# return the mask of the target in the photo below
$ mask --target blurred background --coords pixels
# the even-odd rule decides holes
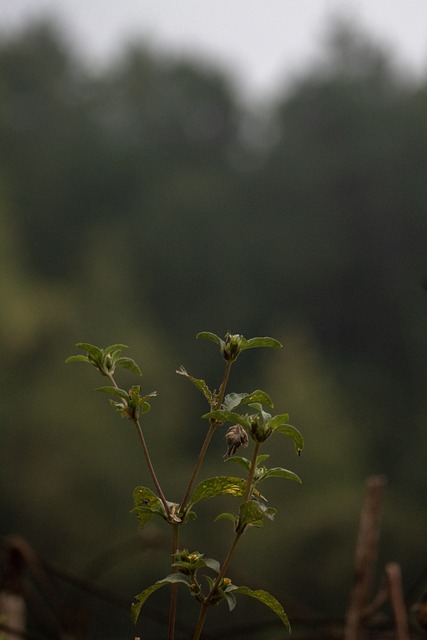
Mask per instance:
[[[277,413],[287,412],[306,438],[306,449],[300,459],[284,437],[270,447],[272,466],[284,466],[301,475],[303,485],[272,479],[264,491],[278,511],[275,523],[246,535],[234,564],[236,582],[267,589],[281,599],[289,614],[306,610],[328,616],[343,616],[352,579],[353,553],[366,476],[383,473],[388,479],[379,564],[393,559],[401,564],[408,603],[426,575],[427,404],[427,30],[420,3],[381,3],[365,17],[366,3],[349,3],[348,12],[333,12],[334,3],[301,2],[301,11],[273,1],[263,9],[237,2],[214,9],[188,3],[181,14],[171,2],[145,5],[140,32],[130,4],[104,10],[67,2],[52,4],[26,1],[8,7],[0,36],[0,339],[2,359],[0,417],[0,533],[24,535],[38,554],[129,599],[168,571],[169,543],[161,523],[150,525],[143,541],[131,511],[133,487],[150,482],[133,428],[110,409],[107,398],[91,391],[103,382],[89,366],[63,364],[76,342],[125,343],[144,371],[143,390],[159,392],[143,422],[160,479],[170,500],[179,500],[205,431],[203,396],[174,371],[181,365],[214,388],[221,381],[222,361],[214,344],[193,339],[199,330],[273,336],[283,342],[284,350],[246,351],[233,369],[229,390],[241,392],[262,388],[272,396]],[[199,519],[182,535],[184,544],[221,560],[231,531],[226,521],[213,522],[214,515],[234,505],[219,501],[201,506]],[[133,638],[128,612],[92,602],[92,637]],[[205,476],[225,473],[223,434],[218,433],[203,471]],[[242,604],[230,617],[234,625],[249,615],[270,620],[267,610]],[[143,637],[160,637],[154,613],[141,628]],[[184,620],[194,620],[197,604],[190,601]],[[152,607],[161,611],[163,595],[154,595]],[[276,626],[258,637],[279,637]],[[133,384],[125,374],[118,383]]]

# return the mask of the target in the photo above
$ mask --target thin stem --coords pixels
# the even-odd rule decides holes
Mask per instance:
[[[171,511],[166,499],[162,490],[153,466],[149,452],[142,429],[138,419],[134,417],[133,421],[135,425],[139,439],[142,445],[147,465],[151,476],[159,497],[162,503],[169,518],[171,518]]]
[[[169,623],[168,640],[174,640],[175,632],[175,626],[177,605],[178,591],[178,584],[172,584],[171,591],[170,607],[169,618]],[[179,547],[179,527],[178,523],[173,525],[172,546],[172,554],[176,553]],[[172,572],[175,573],[177,572],[177,568],[172,566]]]
[[[211,420],[209,429],[202,446],[192,473],[186,490],[179,509],[179,513],[182,513],[186,506],[200,469],[214,433],[218,424],[216,420]],[[228,361],[227,360],[223,378],[215,405],[211,407],[211,410],[215,410],[220,409],[223,402],[232,364],[232,361]]]
[[[254,479],[256,468],[256,462],[260,445],[260,443],[256,440],[252,458],[251,465],[248,477],[247,484],[243,500],[243,502],[248,502],[252,497],[253,492],[254,488]]]
[[[132,418],[135,425],[139,439],[143,448],[144,454],[148,468],[159,497],[162,503],[169,518],[171,518],[171,512],[169,506],[162,490],[153,466],[148,448],[145,439],[139,420],[136,418]],[[107,378],[108,377],[111,383],[115,388],[119,388],[112,374],[108,374]]]
[[[203,628],[207,613],[208,608],[211,604],[211,601],[224,577],[233,556],[238,543],[243,532],[237,532],[232,544],[222,565],[222,567],[208,595],[202,604],[200,609],[199,616],[193,638],[193,640],[199,640]]]

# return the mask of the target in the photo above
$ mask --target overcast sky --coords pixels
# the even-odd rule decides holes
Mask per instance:
[[[49,15],[58,18],[65,31],[81,50],[97,63],[105,62],[119,51],[125,41],[132,37],[141,37],[156,47],[174,52],[190,52],[215,61],[220,66],[229,68],[245,90],[260,95],[273,92],[276,85],[288,81],[308,62],[318,55],[328,25],[334,16],[346,16],[392,49],[398,60],[417,72],[427,71],[427,0],[3,0],[1,24],[5,32],[31,18]]]

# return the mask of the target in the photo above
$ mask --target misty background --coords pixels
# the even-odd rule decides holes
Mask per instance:
[[[266,101],[245,99],[224,67],[190,56],[177,57],[134,38],[102,67],[92,67],[79,56],[55,21],[42,19],[0,36],[0,336],[2,357],[0,419],[0,533],[24,535],[38,553],[131,598],[168,571],[169,543],[155,553],[112,552],[139,535],[137,519],[131,513],[133,487],[150,483],[132,426],[112,411],[105,397],[91,391],[103,382],[90,367],[63,364],[79,341],[97,344],[125,343],[143,370],[143,390],[159,392],[143,422],[160,479],[171,499],[179,499],[205,433],[204,405],[196,390],[174,371],[181,365],[214,388],[219,383],[223,365],[214,345],[193,339],[199,330],[273,336],[285,344],[283,350],[249,351],[242,355],[233,371],[229,390],[241,392],[262,388],[272,396],[277,413],[287,412],[307,440],[301,459],[286,440],[270,445],[271,462],[297,472],[304,484],[272,480],[266,489],[271,505],[279,509],[274,523],[247,535],[234,563],[234,573],[252,588],[264,587],[280,598],[292,621],[292,606],[336,617],[344,613],[352,577],[353,549],[366,476],[384,473],[388,480],[379,562],[400,562],[409,604],[425,575],[427,412],[427,76],[407,74],[392,55],[362,29],[339,19],[330,25],[321,55]],[[229,524],[212,522],[222,506],[208,505],[185,534],[185,544],[220,560],[230,533]],[[94,637],[125,638],[133,633],[128,614],[94,607]],[[202,473],[206,476],[224,473],[224,435],[219,432]],[[160,541],[168,529],[155,522],[150,531]],[[233,613],[233,620],[245,615],[244,605]],[[195,603],[190,602],[188,617],[195,617]]]

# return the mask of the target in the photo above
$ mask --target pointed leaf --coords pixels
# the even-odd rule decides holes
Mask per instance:
[[[289,437],[294,441],[295,446],[298,456],[304,448],[304,440],[301,434],[298,429],[291,425],[287,424],[283,424],[275,428],[275,433],[280,433]]]
[[[110,386],[105,386],[95,389],[95,391],[106,393],[110,395],[116,396],[126,400],[127,402],[129,399],[129,395],[125,390]]]
[[[103,351],[105,355],[112,355],[114,351],[115,352],[120,353],[122,349],[127,349],[128,347],[127,345],[121,344],[114,344],[105,348]]]
[[[235,607],[237,603],[236,604],[236,599],[232,591],[224,590],[223,593],[224,598],[226,601],[228,605],[229,609],[229,611],[232,611]]]
[[[237,519],[235,515],[231,513],[224,512],[216,517],[214,521],[216,522],[217,521],[221,519],[228,519],[232,521],[235,526],[236,524]]]
[[[125,357],[120,357],[115,361],[115,365],[118,366],[122,367],[129,370],[139,376],[142,376],[142,372],[137,364],[133,359]]]
[[[80,349],[86,351],[93,359],[100,360],[102,356],[102,350],[99,348],[89,343],[77,343],[75,346]]]
[[[268,394],[261,390],[256,390],[249,394],[247,393],[231,393],[226,396],[223,405],[223,410],[231,411],[239,406],[248,404],[252,402],[258,402],[273,407],[273,403],[271,399]]]
[[[136,488],[133,493],[134,505],[135,505],[131,512],[136,514],[140,523],[142,528],[154,515],[158,515],[167,521],[169,521],[163,504],[153,491],[146,487],[141,486]]]
[[[243,399],[241,403],[242,405],[251,403],[255,402],[273,407],[273,403],[269,395],[265,392],[261,390],[255,390],[244,399]]]
[[[298,475],[293,472],[283,468],[277,467],[275,468],[268,469],[262,477],[262,481],[263,480],[269,477],[283,477],[294,481],[301,484],[302,482]]]
[[[230,461],[235,462],[242,466],[249,472],[251,465],[251,461],[244,457],[240,456],[232,456],[227,458],[226,459],[225,457],[224,462],[228,462]]]
[[[201,391],[210,404],[212,400],[213,395],[209,388],[204,380],[200,379],[196,379],[196,378],[188,374],[185,368],[181,364],[181,366],[176,372],[177,374],[182,375],[186,377]]]
[[[92,364],[88,357],[83,355],[74,355],[76,356],[71,356],[66,359],[65,362],[65,363],[76,362],[84,362]]]
[[[206,566],[217,573],[219,573],[220,569],[220,564],[217,560],[210,558],[205,558],[204,560]]]
[[[240,594],[249,596],[258,600],[264,604],[268,607],[277,615],[288,630],[289,632],[291,629],[290,624],[287,616],[282,606],[276,598],[266,591],[262,590],[252,590],[247,587],[243,586],[241,587],[237,587],[230,590],[235,594]]]
[[[211,332],[199,332],[196,336],[197,339],[207,339],[212,341],[217,344],[220,348],[224,346],[225,342],[221,339],[215,334]]]
[[[138,601],[131,604],[131,620],[135,625],[141,612],[141,608],[148,598],[153,593],[164,586],[169,584],[182,583],[190,588],[191,582],[189,578],[179,573],[174,573],[161,580],[158,581],[146,589],[134,598]]]
[[[246,349],[262,347],[279,348],[283,346],[278,340],[268,337],[255,337],[245,341],[244,345],[241,348],[242,351]]]
[[[219,423],[226,422],[230,422],[237,423],[249,429],[250,427],[250,423],[247,417],[241,415],[236,413],[223,410],[216,410],[203,415],[202,418],[205,418],[218,421]]]
[[[273,430],[274,430],[286,423],[289,418],[289,414],[278,414],[270,419],[268,422],[268,426]]]
[[[227,494],[239,497],[242,496],[246,488],[246,480],[242,478],[226,476],[217,476],[202,481],[196,488],[189,501],[189,508],[201,500]]]
[[[243,531],[248,526],[255,526],[262,527],[263,525],[262,521],[266,518],[272,520],[273,520],[277,510],[271,507],[269,507],[255,500],[251,500],[240,505],[239,514],[238,530]]]

